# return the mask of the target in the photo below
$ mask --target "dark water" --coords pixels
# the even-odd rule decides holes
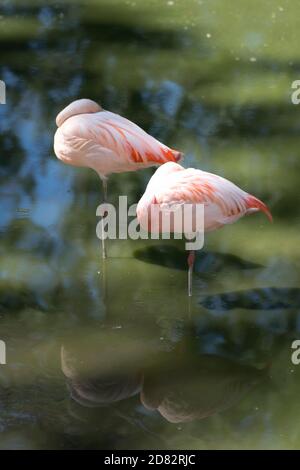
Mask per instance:
[[[7,365],[0,365],[0,448],[98,448],[115,449],[138,448],[300,448],[299,368],[291,363],[291,342],[300,337],[299,152],[300,109],[290,99],[292,81],[300,78],[300,20],[294,0],[272,1],[245,0],[237,2],[181,0],[167,1],[65,1],[45,2],[41,0],[2,1],[0,9],[0,78],[7,84],[7,105],[0,105],[0,237],[0,338],[7,344]],[[55,158],[52,146],[56,114],[65,104],[80,97],[88,97],[134,121],[163,142],[186,152],[186,164],[222,174],[269,203],[275,219],[271,225],[260,213],[206,237],[205,248],[197,257],[193,299],[189,302],[186,295],[186,257],[182,244],[169,241],[109,241],[109,259],[102,265],[100,243],[96,236],[96,208],[101,201],[100,181],[91,170],[66,167]],[[153,170],[112,176],[109,183],[109,200],[115,204],[119,195],[127,194],[131,203],[138,201]]]

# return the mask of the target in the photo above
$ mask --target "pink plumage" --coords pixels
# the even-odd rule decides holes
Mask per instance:
[[[155,233],[164,231],[163,219],[167,220],[173,208],[181,207],[188,204],[195,208],[197,204],[204,204],[204,231],[208,232],[219,228],[227,224],[233,223],[243,216],[260,210],[264,212],[272,222],[272,216],[266,205],[260,200],[244,191],[231,182],[219,176],[193,168],[185,169],[177,163],[170,162],[161,166],[151,178],[144,194],[137,205],[137,216],[142,229]],[[192,276],[195,259],[195,251],[191,250],[188,257],[188,295],[192,296]],[[184,216],[177,222],[171,222],[170,231],[185,233]],[[197,230],[197,211],[193,211],[189,223],[193,233]]]
[[[181,153],[166,146],[144,131],[134,123],[119,115],[104,110],[96,103],[85,98],[72,103],[59,113],[56,119],[58,128],[54,140],[54,149],[57,157],[67,164],[93,168],[103,180],[110,174],[137,170],[156,165],[160,165],[169,161],[177,162],[182,157]]]
[[[221,227],[227,224],[233,223],[243,216],[253,212],[261,210],[272,220],[271,213],[265,204],[258,199],[244,191],[228,180],[217,175],[196,169],[192,168],[185,169],[177,163],[166,163],[157,170],[149,182],[145,192],[138,204],[137,209],[137,213],[138,219],[143,228],[154,226],[158,226],[157,221],[151,221],[151,204],[158,205],[162,212],[171,208],[175,205],[192,204],[204,204],[204,231],[211,231]]]
[[[181,153],[166,146],[148,134],[135,124],[121,116],[105,110],[98,104],[88,99],[80,99],[71,103],[59,113],[56,119],[57,129],[54,139],[54,150],[57,157],[65,163],[75,166],[92,168],[96,171],[102,180],[104,193],[104,202],[107,197],[107,179],[110,174],[130,171],[134,171],[152,166],[158,166],[170,161],[175,163],[183,157]],[[102,241],[102,257],[106,258],[105,240],[103,236]]]

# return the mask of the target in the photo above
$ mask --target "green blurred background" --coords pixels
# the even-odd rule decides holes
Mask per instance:
[[[300,335],[299,242],[299,148],[298,141],[300,108],[291,103],[292,82],[300,78],[300,26],[299,5],[296,0],[232,0],[129,0],[24,1],[2,0],[0,8],[0,77],[7,85],[7,105],[0,105],[0,338],[7,343],[7,365],[0,367],[0,448],[99,448],[117,449],[140,448],[300,448],[298,391],[300,371],[291,361],[291,342]],[[109,258],[103,266],[96,230],[96,209],[102,198],[100,179],[90,170],[63,166],[53,155],[55,116],[66,104],[82,96],[96,100],[105,108],[128,117],[163,142],[186,153],[185,164],[223,175],[268,204],[275,218],[272,225],[259,213],[207,236],[204,249],[197,257],[193,299],[189,302],[186,295],[186,261],[182,243],[171,241],[109,241]],[[119,195],[128,194],[130,204],[138,201],[153,170],[111,176],[109,183],[109,200],[116,204]]]

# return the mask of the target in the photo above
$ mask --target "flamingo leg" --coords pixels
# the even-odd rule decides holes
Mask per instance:
[[[192,283],[193,271],[195,259],[195,251],[193,250],[189,252],[188,259],[188,296],[191,297],[192,295]]]
[[[107,258],[107,253],[105,245],[105,240],[104,227],[102,223],[102,258],[105,259]],[[102,178],[103,190],[103,198],[105,204],[107,201],[107,178]]]

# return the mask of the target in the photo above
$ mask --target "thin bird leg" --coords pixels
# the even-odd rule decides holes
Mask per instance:
[[[102,258],[105,259],[107,258],[107,254],[105,244],[105,236],[104,225],[102,222]],[[105,204],[107,201],[107,178],[103,178],[102,180],[103,186],[103,198]],[[105,214],[104,215],[105,217]]]
[[[108,180],[106,177],[102,179],[103,187],[103,189],[104,203],[108,202],[107,201],[107,184]]]
[[[188,296],[191,297],[192,295],[192,281],[193,271],[195,259],[195,251],[193,250],[189,252],[188,259]]]
[[[108,306],[107,301],[108,296],[107,289],[107,265],[106,260],[107,259],[103,258],[102,263],[101,284],[102,292],[102,296],[103,302],[106,308],[106,316],[107,314],[107,310]]]

